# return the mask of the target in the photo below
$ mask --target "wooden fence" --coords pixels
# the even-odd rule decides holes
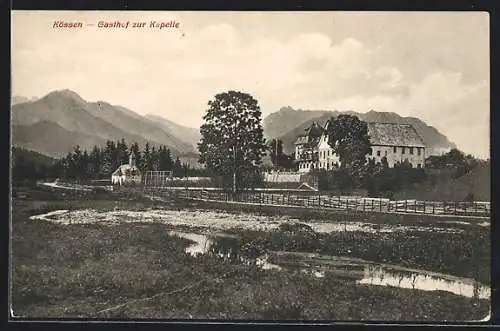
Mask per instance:
[[[435,201],[402,200],[392,201],[388,199],[345,196],[336,196],[317,194],[299,194],[292,192],[275,192],[271,193],[265,192],[241,192],[234,194],[224,191],[192,190],[179,190],[177,195],[182,198],[208,200],[215,201],[236,202],[269,205],[286,206],[297,206],[313,208],[335,209],[346,210],[372,212],[393,212],[422,214],[445,215],[479,216],[488,217],[491,215],[491,207],[490,202],[457,202]]]

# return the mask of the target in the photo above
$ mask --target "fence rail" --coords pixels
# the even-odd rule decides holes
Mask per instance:
[[[295,206],[328,209],[360,211],[371,212],[393,212],[423,214],[444,215],[480,216],[488,218],[491,214],[491,207],[490,202],[457,202],[435,201],[402,200],[392,201],[388,199],[359,197],[336,196],[320,194],[312,195],[303,195],[291,192],[267,193],[269,192],[241,192],[234,194],[224,191],[194,190],[178,190],[177,196],[183,198],[230,202],[236,202],[269,205],[286,206]]]

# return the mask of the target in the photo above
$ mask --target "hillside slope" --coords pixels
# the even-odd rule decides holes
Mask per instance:
[[[151,114],[146,114],[145,117],[161,126],[165,131],[170,132],[176,137],[191,146],[197,151],[197,144],[201,138],[200,130],[195,128],[187,127],[173,122],[163,117],[157,115]]]
[[[194,151],[191,145],[181,140],[176,138],[176,134],[168,130],[161,129],[161,126],[154,122],[131,111],[124,107],[116,107],[104,101],[100,101],[95,103],[87,103],[85,106],[86,110],[93,115],[106,121],[106,122],[111,123],[122,131],[142,137],[148,141],[166,145],[173,151],[180,153],[188,153]]]
[[[56,161],[56,159],[50,157],[43,154],[25,149],[24,148],[12,147],[12,167],[15,167],[17,162],[23,161],[44,166],[49,166],[53,165]]]
[[[105,146],[106,139],[86,134],[79,132],[69,131],[57,124],[49,121],[41,121],[31,125],[16,125],[12,126],[12,143],[14,147],[19,147],[57,158],[65,156],[68,152],[72,150],[75,145],[79,145],[83,149],[90,149],[95,145]]]
[[[491,167],[490,162],[476,166],[469,173],[457,178],[451,178],[452,171],[444,172],[434,175],[430,171],[429,179],[424,182],[418,184],[414,184],[411,188],[400,191],[395,193],[395,199],[413,199],[435,201],[462,201],[470,194],[474,195],[474,200],[479,201],[491,201]]]

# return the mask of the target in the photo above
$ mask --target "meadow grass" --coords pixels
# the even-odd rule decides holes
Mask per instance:
[[[360,285],[329,277],[318,279],[302,274],[259,269],[252,265],[231,264],[209,255],[193,257],[183,252],[189,241],[168,235],[168,227],[161,224],[123,224],[108,226],[96,224],[80,225],[61,225],[40,221],[29,221],[14,211],[13,223],[12,270],[12,303],[15,316],[56,318],[65,317],[124,319],[129,318],[200,319],[319,320],[390,320],[411,321],[476,320],[488,315],[489,301],[470,299],[443,292],[429,292],[395,288]]]

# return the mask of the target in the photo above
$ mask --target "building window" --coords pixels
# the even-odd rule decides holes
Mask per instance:
[[[421,153],[421,148],[417,148],[417,153],[420,157]]]
[[[380,151],[381,150],[377,151],[377,156],[378,156],[382,155],[380,153]]]
[[[397,151],[397,147],[393,147],[393,153],[396,153]]]
[[[384,153],[385,156],[387,156],[387,149]]]
[[[328,156],[330,156],[330,150],[328,150]]]
[[[373,149],[370,149],[370,155],[373,155]]]
[[[409,153],[412,155],[413,155],[413,151],[414,153],[413,148],[414,147],[410,147],[409,149]]]
[[[402,147],[402,154],[405,154],[405,147]]]
[[[417,164],[417,168],[421,169],[419,168],[421,168],[421,164],[419,164],[421,163]]]

